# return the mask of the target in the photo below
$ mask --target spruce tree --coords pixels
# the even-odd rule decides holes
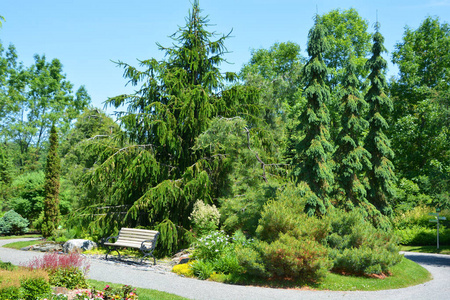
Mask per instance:
[[[310,198],[305,207],[306,212],[310,215],[316,214],[319,215],[326,213],[326,208],[331,204],[328,197],[331,191],[334,180],[332,169],[333,165],[331,155],[333,147],[330,141],[329,127],[330,121],[330,115],[327,106],[330,96],[329,88],[325,82],[327,75],[327,68],[323,60],[323,54],[326,50],[328,46],[325,37],[324,26],[316,21],[316,25],[309,31],[308,40],[307,51],[310,58],[304,68],[303,75],[306,87],[304,92],[304,96],[307,101],[306,107],[300,118],[299,130],[303,130],[305,136],[296,147],[296,159],[297,163],[294,170],[294,175],[298,181],[304,180],[309,186],[316,196]]]
[[[221,73],[219,66],[224,60],[223,55],[227,52],[224,43],[228,35],[217,36],[207,30],[209,20],[202,16],[198,1],[194,1],[185,25],[172,36],[174,42],[171,47],[158,46],[166,54],[164,60],[148,59],[141,62],[141,67],[137,68],[124,63],[118,63],[125,71],[124,75],[136,89],[136,93],[109,98],[108,104],[115,107],[127,106],[127,111],[119,115],[123,131],[115,141],[123,143],[118,145],[107,138],[92,146],[101,156],[89,175],[87,184],[94,197],[89,197],[82,205],[86,211],[85,216],[90,214],[93,218],[85,221],[97,231],[104,230],[111,233],[122,226],[144,226],[157,229],[162,233],[158,243],[160,253],[169,254],[176,249],[184,236],[189,234],[190,224],[189,216],[197,199],[207,202],[216,202],[224,181],[228,180],[227,169],[220,158],[214,157],[209,149],[194,149],[197,137],[209,128],[211,121],[214,117],[231,117],[240,116],[246,119],[259,110],[257,89],[238,85],[227,86],[226,81],[232,82],[238,77],[231,73]],[[102,197],[97,197],[100,189]]]
[[[364,174],[365,170],[371,167],[370,159],[371,155],[363,146],[363,131],[368,128],[368,121],[364,119],[363,112],[368,109],[368,104],[364,99],[360,91],[362,85],[357,76],[355,61],[352,55],[346,65],[342,85],[340,114],[342,126],[337,138],[336,143],[337,149],[334,155],[337,168],[337,180],[339,187],[337,198],[339,205],[347,210],[351,210],[355,207],[367,204],[367,199],[366,182]]]
[[[369,105],[368,122],[369,120],[369,131],[365,140],[365,147],[370,152],[372,168],[369,169],[367,173],[370,185],[369,201],[384,215],[388,215],[392,213],[392,209],[390,203],[394,190],[393,185],[396,179],[394,172],[394,167],[391,161],[394,155],[393,151],[390,147],[390,139],[384,134],[388,128],[388,124],[384,116],[393,109],[393,105],[391,100],[387,94],[388,88],[386,80],[384,75],[387,64],[385,59],[380,55],[386,51],[383,45],[384,40],[383,36],[379,33],[379,27],[377,23],[376,28],[376,32],[373,37],[372,57],[367,61],[366,65],[370,71],[368,79],[370,80],[370,87],[365,96],[365,100]]]
[[[42,227],[41,229],[43,237],[48,237],[53,236],[58,225],[60,216],[59,205],[60,172],[60,159],[57,151],[58,147],[58,137],[55,125],[53,124],[50,132],[49,145],[49,149],[45,171],[45,179],[44,188],[45,194],[43,215],[44,214]]]

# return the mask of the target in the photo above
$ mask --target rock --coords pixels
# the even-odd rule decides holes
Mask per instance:
[[[83,239],[71,239],[73,240],[68,240],[63,246],[63,252],[65,253],[78,252],[82,252],[88,250],[90,250],[97,247],[96,243],[92,241]]]
[[[62,247],[60,243],[52,242],[45,242],[43,243],[31,246],[28,250],[38,251],[43,252],[57,252],[62,251]]]

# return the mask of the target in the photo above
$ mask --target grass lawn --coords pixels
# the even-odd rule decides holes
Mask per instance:
[[[450,246],[446,245],[447,246],[441,246],[441,244],[438,250],[437,247],[438,246],[401,246],[401,251],[406,251],[415,252],[426,253],[445,254],[450,255]]]
[[[246,285],[252,285],[275,288],[280,288],[318,290],[345,291],[372,291],[402,288],[419,284],[426,282],[432,279],[431,275],[427,270],[416,263],[403,257],[401,262],[392,268],[392,275],[383,279],[342,275],[338,274],[330,273],[320,282],[316,283],[297,281],[284,281],[243,278],[232,278],[225,276],[217,276],[218,281],[225,282],[229,282]]]
[[[403,257],[403,260],[397,265],[392,268],[392,275],[383,279],[350,276],[346,276],[330,273],[328,275],[323,282],[314,287],[315,289],[341,291],[352,291],[356,290],[363,291],[371,291],[402,288],[419,284],[426,282],[432,279],[431,274],[426,269],[415,263]]]
[[[137,288],[137,293],[139,297],[140,300],[160,299],[161,300],[179,300],[188,299],[183,297],[168,293],[150,289]],[[123,286],[122,284],[118,284],[88,279],[89,284],[91,287],[95,287],[98,290],[103,290],[103,288],[107,285],[109,285],[114,288],[118,288]]]
[[[32,234],[28,235],[22,235],[16,236],[18,235],[4,236],[0,236],[0,239],[8,239],[25,238],[41,238],[42,236],[38,234]]]
[[[15,249],[19,250],[24,247],[28,247],[27,246],[39,244],[43,242],[42,240],[32,240],[30,241],[20,241],[7,244],[6,243],[3,247]]]

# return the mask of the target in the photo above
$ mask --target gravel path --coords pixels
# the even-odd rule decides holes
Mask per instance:
[[[253,299],[257,300],[268,299],[315,299],[384,299],[450,299],[450,256],[434,254],[404,253],[406,258],[413,260],[429,270],[433,276],[433,280],[421,285],[401,289],[370,292],[362,292],[358,291],[350,292],[316,291],[266,288],[247,286],[240,286],[180,277],[168,271],[162,267],[148,267],[144,268],[130,265],[119,264],[101,259],[91,259],[90,278],[98,280],[131,285],[137,287],[148,288],[168,292],[191,299],[212,299],[216,300],[227,299]],[[13,240],[0,240],[0,259],[5,262],[9,261],[16,265],[25,263],[35,256],[44,254],[32,251],[20,251],[1,247]]]

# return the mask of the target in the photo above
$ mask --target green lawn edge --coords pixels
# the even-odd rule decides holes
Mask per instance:
[[[318,290],[347,291],[373,291],[404,288],[424,283],[431,280],[432,276],[425,268],[410,260],[403,257],[402,261],[391,269],[392,275],[382,279],[351,276],[347,276],[329,273],[323,281],[317,284],[314,288]]]
[[[137,294],[140,300],[151,300],[155,299],[162,300],[189,300],[189,299],[177,295],[159,291],[151,289],[140,288],[136,288],[137,290]],[[123,286],[123,284],[119,284],[101,281],[96,280],[92,279],[88,279],[89,285],[97,290],[103,290],[107,284],[108,285],[114,288],[119,288]]]
[[[402,251],[413,252],[426,253],[439,254],[443,254],[450,255],[450,248],[449,244],[444,246],[440,246],[438,250],[436,246],[401,246],[400,249]]]

